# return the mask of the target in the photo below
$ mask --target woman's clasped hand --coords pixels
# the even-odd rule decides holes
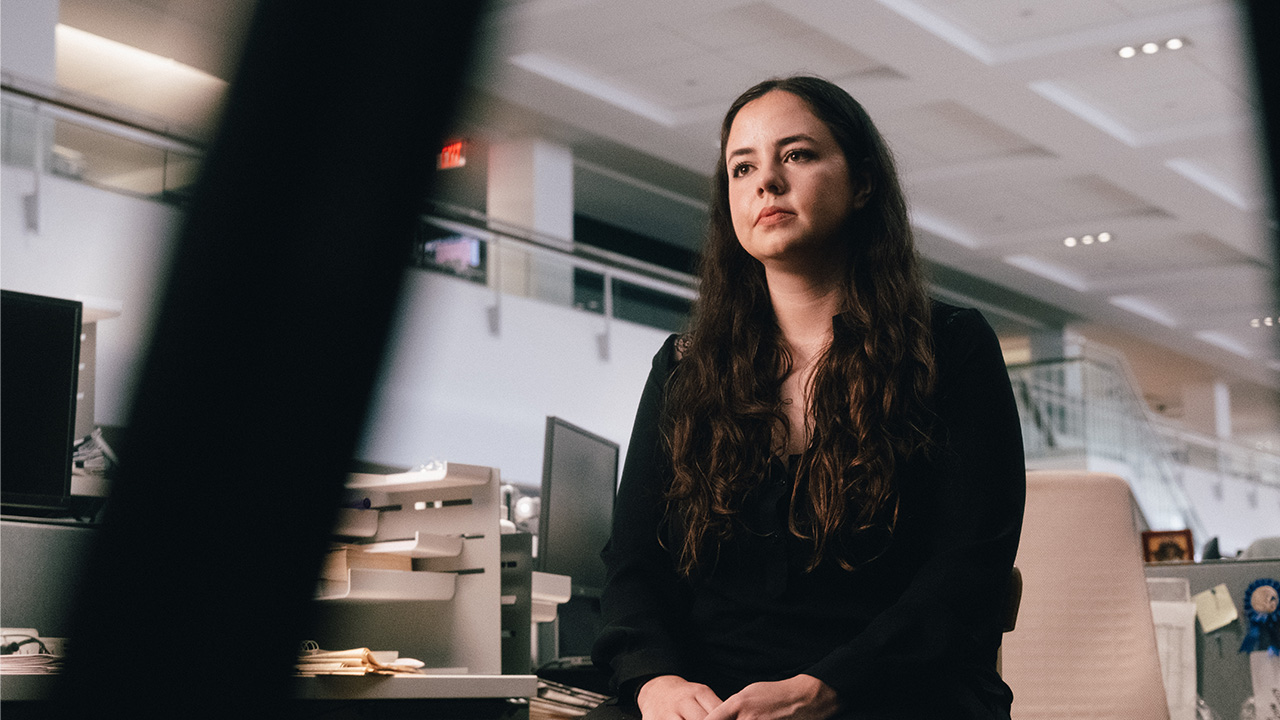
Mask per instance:
[[[641,687],[637,701],[645,720],[771,720],[780,719],[803,720],[824,720],[838,709],[835,691],[815,678],[801,674],[787,680],[754,683],[722,701],[708,686],[687,681],[677,676],[671,675],[654,678]]]

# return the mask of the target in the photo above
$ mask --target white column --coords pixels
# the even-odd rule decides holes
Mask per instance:
[[[490,146],[488,159],[487,212],[491,219],[529,230],[542,237],[571,243],[573,238],[573,158],[570,148],[539,139],[520,139],[495,143]]]
[[[1186,384],[1181,389],[1183,412],[1183,423],[1191,430],[1222,439],[1230,439],[1232,435],[1230,390],[1228,385],[1222,380],[1215,380],[1211,382]]]
[[[6,72],[51,85],[56,81],[55,30],[59,15],[59,0],[0,0],[0,13],[3,17],[0,27],[0,66]]]
[[[573,240],[573,158],[570,148],[536,138],[523,138],[493,143],[489,148],[486,204],[488,217],[495,229],[512,228],[531,233],[542,242],[571,249]],[[573,270],[567,261],[551,260],[505,249],[496,260],[502,291],[545,300],[568,306],[573,302]]]
[[[1076,358],[1081,355],[1081,340],[1079,336],[1065,328],[1051,328],[1043,330],[1035,331],[1029,334],[1030,353],[1032,362],[1042,361],[1063,360]]]

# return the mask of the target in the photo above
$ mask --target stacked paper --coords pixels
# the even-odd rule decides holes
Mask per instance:
[[[366,648],[357,648],[343,651],[306,650],[299,656],[296,674],[300,676],[335,675],[363,675],[376,674],[383,675],[422,674],[421,668],[425,666],[421,661],[407,658],[399,658],[396,652],[374,652]]]

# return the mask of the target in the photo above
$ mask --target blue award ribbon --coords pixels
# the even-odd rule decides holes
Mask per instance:
[[[1247,588],[1244,595],[1244,605],[1245,615],[1249,622],[1249,627],[1240,648],[1241,653],[1253,652],[1265,648],[1271,655],[1280,655],[1280,583],[1273,579],[1262,578],[1254,581]]]

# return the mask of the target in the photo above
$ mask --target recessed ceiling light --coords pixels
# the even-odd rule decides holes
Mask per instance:
[[[1126,46],[1119,49],[1118,53],[1121,58],[1127,59],[1132,58],[1137,54],[1137,50],[1132,46]]]
[[[1072,247],[1076,246],[1077,242],[1076,237],[1068,237],[1063,240],[1065,246]]]
[[[1165,42],[1165,47],[1170,50],[1176,50],[1181,49],[1184,45],[1184,41],[1180,38],[1171,38]]]
[[[1269,317],[1263,318],[1263,324],[1267,327],[1273,327],[1273,318]]]
[[[1154,42],[1147,42],[1142,45],[1142,52],[1146,54],[1153,54],[1159,51],[1159,45]]]
[[[1097,240],[1101,243],[1105,243],[1110,241],[1112,236],[1109,232],[1102,232],[1097,235]]]
[[[1085,245],[1091,245],[1094,241],[1094,235],[1085,235],[1081,238],[1081,242]]]

